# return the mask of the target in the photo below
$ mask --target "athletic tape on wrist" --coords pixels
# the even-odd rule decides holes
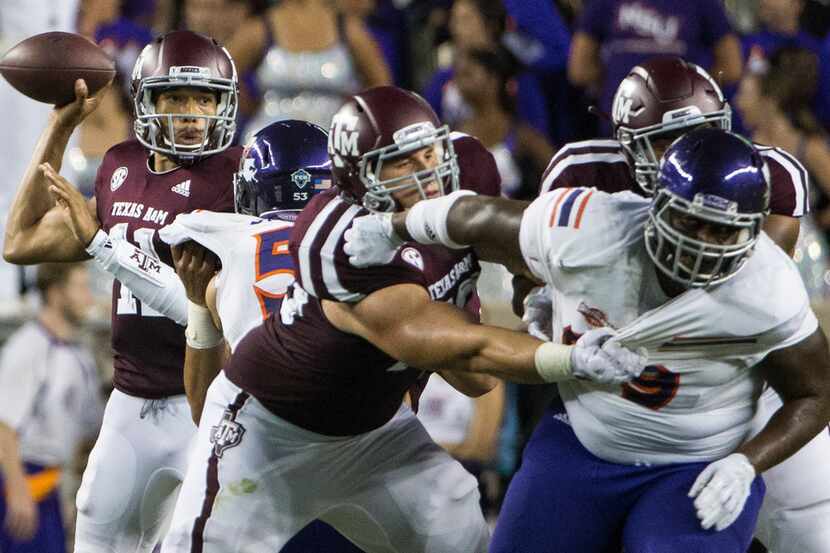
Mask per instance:
[[[209,309],[196,304],[191,301],[188,306],[188,313],[187,326],[185,332],[186,342],[189,347],[196,349],[209,349],[215,347],[221,343],[223,339],[223,334],[214,325]]]
[[[408,212],[406,218],[406,225],[407,231],[414,240],[423,244],[441,244],[450,248],[459,249],[466,247],[466,245],[456,243],[449,236],[447,228],[447,219],[449,211],[457,200],[464,196],[475,195],[474,191],[464,190],[458,190],[448,195],[428,200],[419,201]]]
[[[571,352],[574,346],[569,346],[547,342],[536,348],[534,357],[535,367],[538,373],[545,382],[550,383],[557,382],[568,379],[572,377],[571,364]]]

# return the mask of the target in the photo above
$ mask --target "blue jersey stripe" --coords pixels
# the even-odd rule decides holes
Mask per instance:
[[[567,226],[570,218],[570,214],[577,197],[583,192],[583,189],[574,189],[565,200],[561,208],[557,226],[563,227]]]

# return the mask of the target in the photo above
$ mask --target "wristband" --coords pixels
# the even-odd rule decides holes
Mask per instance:
[[[185,332],[186,342],[188,346],[194,349],[209,349],[217,346],[222,342],[223,338],[222,332],[218,330],[214,324],[209,310],[206,308],[189,301],[187,325]]]
[[[474,191],[466,190],[458,190],[448,195],[428,200],[422,200],[415,204],[408,212],[405,220],[407,231],[415,241],[424,244],[440,244],[455,249],[461,249],[467,246],[455,242],[449,236],[447,228],[447,219],[449,211],[457,200],[464,196],[475,195]]]
[[[571,364],[571,352],[574,346],[569,346],[547,342],[536,348],[534,357],[535,367],[538,373],[546,383],[558,382],[572,377]]]

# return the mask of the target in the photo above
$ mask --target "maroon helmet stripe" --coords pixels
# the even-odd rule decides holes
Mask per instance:
[[[218,473],[219,458],[214,449],[211,454],[208,463],[206,475],[206,489],[201,511],[199,515],[195,520],[192,533],[191,546],[191,553],[203,553],[204,545],[204,532],[207,522],[211,515],[215,500],[220,488]],[[238,394],[233,403],[227,408],[234,416],[240,410],[250,396],[244,391]]]

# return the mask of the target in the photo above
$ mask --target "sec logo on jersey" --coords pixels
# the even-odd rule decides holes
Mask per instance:
[[[424,267],[424,262],[422,257],[419,251],[411,247],[407,247],[401,252],[401,256],[402,260],[419,269],[423,271]]]
[[[110,185],[111,191],[115,191],[122,186],[126,179],[128,175],[128,167],[122,166],[116,169],[113,173],[111,179]]]

